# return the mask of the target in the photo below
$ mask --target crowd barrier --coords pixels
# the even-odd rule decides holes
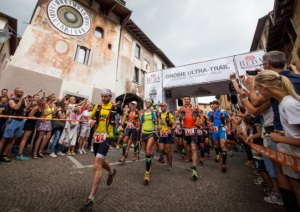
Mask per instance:
[[[23,119],[38,120],[42,120],[53,121],[51,120],[58,121],[73,121],[84,122],[84,120],[80,120],[68,119],[59,119],[47,118],[43,118],[29,117],[13,116],[4,115],[0,115],[0,118],[8,118],[19,119]]]
[[[248,143],[251,147],[262,154],[267,156],[276,161],[297,171],[300,172],[300,158],[295,156],[290,155],[282,152],[277,151],[273,149],[252,143]]]

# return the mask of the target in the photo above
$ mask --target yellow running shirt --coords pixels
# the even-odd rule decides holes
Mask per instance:
[[[171,123],[175,121],[173,116],[170,112],[169,115],[169,123],[167,123],[166,116],[168,112],[167,111],[163,114],[161,113],[159,117],[162,117],[160,118],[160,122],[162,126],[162,127],[160,131],[168,131],[168,127],[164,124],[164,122],[162,118],[163,117],[166,123],[166,124],[170,124],[171,126]],[[172,128],[170,127],[169,127],[170,129]]]

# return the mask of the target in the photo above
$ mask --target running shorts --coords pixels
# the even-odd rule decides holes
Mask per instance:
[[[95,156],[100,158],[105,159],[106,156],[111,144],[113,140],[113,138],[106,138],[104,142],[100,143],[93,143],[94,152]]]
[[[162,135],[159,139],[159,143],[167,144],[171,144],[172,142],[172,134],[168,134],[168,136],[166,137],[162,137]]]
[[[193,129],[194,131],[194,135],[187,135],[185,134],[185,130],[183,130],[183,137],[186,142],[186,146],[196,145],[197,143],[197,129]]]
[[[130,137],[132,134],[132,139],[133,141],[137,141],[138,134],[136,133],[138,133],[136,129],[134,128],[126,128],[126,131],[125,136],[126,136]]]
[[[224,127],[218,127],[218,132],[213,132],[213,141],[219,141],[221,139],[225,139],[225,140],[227,139],[227,135],[226,131],[223,131],[222,128]]]

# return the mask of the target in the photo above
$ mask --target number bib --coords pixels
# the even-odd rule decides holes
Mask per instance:
[[[102,143],[106,140],[107,134],[108,133],[95,133],[94,138],[94,143]]]
[[[181,135],[183,133],[181,131],[177,130],[175,130],[175,134],[177,135]]]
[[[218,126],[213,126],[212,129],[213,132],[218,132]]]
[[[197,130],[197,135],[199,135],[197,136],[202,135],[202,130]]]
[[[185,136],[190,136],[195,135],[195,130],[193,129],[184,129],[185,131]]]
[[[164,131],[160,132],[160,137],[168,137],[168,135],[167,131]]]
[[[132,129],[135,128],[134,124],[130,123],[128,123],[127,125],[127,129],[128,128]]]

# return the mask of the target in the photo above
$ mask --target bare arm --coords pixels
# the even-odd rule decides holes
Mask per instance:
[[[38,106],[35,106],[31,111],[28,116],[29,117],[33,117],[34,115],[38,110]]]
[[[12,100],[9,100],[8,105],[9,103],[9,107],[10,107],[14,110],[18,110],[20,108],[24,98],[26,97],[23,98],[23,96],[17,104]]]
[[[78,104],[75,104],[75,107],[81,106],[81,105],[85,104],[87,100],[85,98],[85,100]]]
[[[261,130],[260,125],[256,125],[255,128],[256,126],[257,133],[253,135],[248,137],[245,142],[245,143],[249,143],[251,141],[249,140],[257,139],[261,138]]]

